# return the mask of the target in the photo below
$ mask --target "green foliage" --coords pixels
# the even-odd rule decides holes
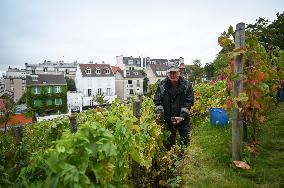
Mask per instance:
[[[206,77],[207,80],[211,80],[214,76],[214,65],[211,63],[206,63],[206,66],[205,64],[204,69]]]
[[[226,82],[224,81],[218,81],[218,82],[210,84],[202,83],[198,84],[194,87],[195,99],[195,103],[193,107],[191,109],[190,114],[195,118],[203,117],[208,116],[208,112],[209,108],[215,107],[223,107],[224,103],[227,98],[226,86]]]
[[[189,70],[189,75],[188,77],[189,81],[196,83],[200,83],[202,80],[204,74],[204,70],[201,66],[201,61],[197,59],[193,61],[193,65],[187,65],[187,69],[189,69],[188,72]]]
[[[48,86],[41,86],[41,90],[40,94],[33,94],[32,90],[33,86],[27,86],[26,95],[26,102],[28,109],[30,115],[37,113],[40,115],[45,115],[56,114],[59,110],[62,114],[67,112],[67,86],[65,85],[61,85],[61,90],[60,94],[55,92],[55,87],[51,85],[52,89],[52,93],[48,93]],[[57,105],[55,104],[55,100],[60,98],[62,99],[62,103],[61,105]],[[34,104],[34,100],[40,100],[41,102],[40,106],[35,106]],[[48,98],[52,100],[52,105],[47,105],[46,103]]]
[[[15,113],[16,109],[16,105],[12,99],[8,97],[5,97],[0,99],[4,100],[3,101],[3,106],[0,107],[0,124],[4,124],[5,128],[5,132],[6,130],[6,126],[8,122]]]
[[[213,62],[214,72],[214,76],[216,76],[222,73],[225,68],[229,68],[229,58],[227,54],[225,53],[221,53],[223,52],[219,53]]]
[[[263,18],[258,18],[254,24],[248,24],[247,29],[248,32],[256,36],[258,40],[264,46],[267,51],[269,51],[276,48],[284,49],[284,37],[282,33],[284,33],[284,12],[280,13],[277,13],[277,19],[270,23],[271,22],[267,19]]]
[[[70,91],[76,91],[76,85],[74,79],[70,78],[67,76],[65,78],[67,85],[67,90]]]
[[[107,100],[105,100],[105,95],[102,93],[97,93],[93,100],[99,104],[99,105],[103,105],[107,103]]]

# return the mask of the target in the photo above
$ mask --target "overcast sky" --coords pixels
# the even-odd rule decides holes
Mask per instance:
[[[196,1],[190,0],[103,0],[73,0],[0,0],[0,71],[6,70],[8,66],[24,68],[24,63],[40,63],[46,60],[71,62],[76,61],[86,63],[90,61],[103,62],[115,65],[117,55],[132,56],[141,56],[155,58],[174,58],[185,57],[185,64],[190,64],[195,59],[200,59],[203,64],[213,61],[220,48],[217,41],[218,36],[231,25],[235,27],[238,22],[254,23],[259,16],[271,20],[276,19],[276,13],[284,11],[284,0],[252,0],[224,1],[200,0]]]

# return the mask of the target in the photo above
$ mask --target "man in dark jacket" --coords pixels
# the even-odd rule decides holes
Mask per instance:
[[[175,65],[170,66],[167,72],[167,78],[161,81],[159,84],[154,98],[155,110],[158,118],[162,119],[166,124],[168,129],[171,133],[170,138],[170,148],[175,145],[176,139],[176,131],[178,130],[182,140],[186,146],[189,144],[189,130],[190,132],[189,123],[189,111],[191,107],[194,103],[194,95],[191,83],[184,79],[185,78],[180,77],[180,73],[179,68]]]

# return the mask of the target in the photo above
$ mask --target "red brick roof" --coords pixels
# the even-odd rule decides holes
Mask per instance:
[[[28,117],[27,117],[23,114],[16,114],[14,115],[13,115],[9,121],[8,120],[7,126],[14,126],[27,124],[31,124],[32,122],[32,118]],[[5,125],[5,123],[1,123],[0,126],[0,128],[3,128]],[[1,115],[0,117],[1,119]]]
[[[113,72],[115,75],[116,72],[122,70],[120,68],[115,66],[111,66]]]

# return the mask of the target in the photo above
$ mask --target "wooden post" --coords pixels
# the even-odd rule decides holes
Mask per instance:
[[[22,128],[23,127],[19,126],[15,128],[15,135],[16,145],[18,146],[20,143],[22,139]]]
[[[133,106],[133,115],[138,119],[137,121],[138,126],[140,122],[141,113],[140,110],[141,112],[142,102],[142,95],[137,95],[137,96],[134,101]]]
[[[75,115],[71,115],[69,116],[70,124],[71,133],[76,133],[77,131],[77,125],[76,116]]]
[[[138,188],[141,187],[140,169],[141,169],[139,164],[135,161],[133,161],[132,166],[132,174],[133,184],[134,188]],[[137,95],[133,103],[133,114],[137,119],[137,120],[136,124],[139,125],[140,123],[141,112],[142,102],[142,95]]]
[[[243,124],[243,114],[237,109],[242,107],[240,102],[239,104],[238,102],[238,106],[233,108],[232,129],[232,159],[233,161],[237,161],[241,160],[242,146]],[[241,55],[236,55],[234,62],[234,74],[238,74],[239,76],[233,83],[233,96],[235,97],[239,96],[240,93],[243,92],[243,67],[244,61],[242,53]],[[243,23],[239,23],[236,25],[235,44],[235,48],[241,48],[245,46],[245,24]]]

